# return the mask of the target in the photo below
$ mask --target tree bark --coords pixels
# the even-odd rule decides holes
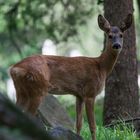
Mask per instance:
[[[124,42],[122,51],[119,56],[118,60],[115,66],[113,71],[107,79],[106,81],[105,94],[103,118],[104,125],[105,125],[109,124],[115,120],[120,119],[127,119],[135,117],[138,110],[139,105],[138,86],[138,81],[137,83],[138,77],[137,67],[136,52],[136,45],[135,30],[134,21],[132,25],[124,34]],[[105,17],[110,21],[111,25],[115,25],[119,26],[122,21],[127,15],[129,13],[133,13],[134,9],[133,8],[133,1],[131,0],[104,0],[104,3]]]
[[[138,74],[140,74],[140,61],[138,61]]]

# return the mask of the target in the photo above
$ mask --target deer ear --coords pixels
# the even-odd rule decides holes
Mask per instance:
[[[121,31],[123,32],[128,29],[131,25],[133,20],[133,18],[132,14],[128,14],[124,21],[122,23],[120,27]]]
[[[98,24],[101,30],[106,31],[104,32],[109,32],[110,28],[110,24],[106,18],[101,15],[99,15],[98,18]]]

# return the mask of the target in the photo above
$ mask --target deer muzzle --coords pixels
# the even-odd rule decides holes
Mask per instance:
[[[118,43],[114,43],[112,47],[114,48],[112,49],[121,49],[121,45]]]

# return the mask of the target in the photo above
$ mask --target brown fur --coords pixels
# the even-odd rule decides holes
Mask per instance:
[[[120,50],[114,50],[112,47],[114,43],[108,42],[106,46],[106,50],[100,56],[96,58],[84,57],[74,57],[70,58],[70,57],[57,56],[35,55],[24,59],[18,63],[11,67],[10,72],[16,89],[17,101],[17,105],[22,106],[25,111],[30,112],[34,116],[40,103],[43,97],[47,95],[48,93],[53,94],[57,94],[61,95],[66,94],[70,94],[76,96],[76,101],[77,123],[76,121],[77,132],[79,135],[82,125],[82,109],[85,102],[87,116],[91,133],[92,135],[92,139],[95,140],[95,120],[93,112],[92,114],[95,98],[101,91],[105,83],[105,80],[108,74],[111,72],[119,54]],[[112,28],[108,22],[103,16],[99,16],[98,22],[102,30],[103,30],[108,34],[110,34]],[[118,37],[121,32],[119,28],[117,28],[118,33],[113,33]],[[105,21],[108,24],[104,24]]]

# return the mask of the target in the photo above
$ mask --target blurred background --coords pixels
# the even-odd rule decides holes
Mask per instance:
[[[102,0],[70,0],[72,1],[64,0],[11,0],[0,0],[0,91],[5,94],[8,94],[13,101],[15,101],[15,97],[13,96],[15,93],[11,80],[8,74],[8,70],[11,65],[28,56],[36,54],[48,54],[68,56],[87,56],[94,57],[99,56],[103,48],[104,37],[104,33],[99,28],[97,22],[97,18],[99,14],[103,14],[103,5]],[[140,23],[139,6],[138,1],[134,0],[134,13],[136,29],[137,49],[137,54],[138,62],[140,65]],[[59,96],[59,100],[64,103],[63,104],[69,111],[70,116],[74,118],[75,114],[74,106],[75,100],[72,96]],[[97,124],[101,123],[102,117],[103,93],[96,99],[98,99],[96,104]],[[139,77],[139,87],[140,85],[140,75]]]

